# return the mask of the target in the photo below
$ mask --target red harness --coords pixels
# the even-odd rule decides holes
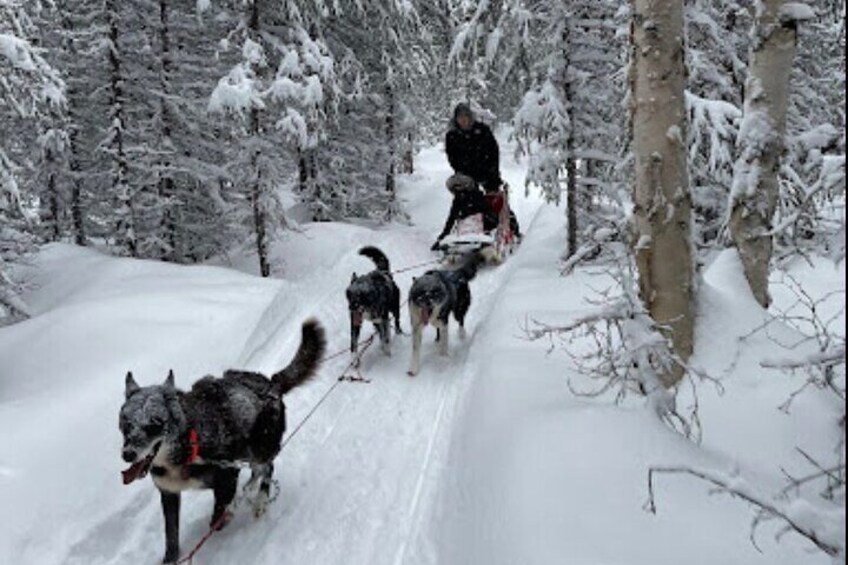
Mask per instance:
[[[195,429],[191,428],[189,432],[189,441],[191,449],[190,454],[187,461],[186,461],[185,465],[189,465],[193,463],[198,457],[199,453],[199,444],[198,435]]]

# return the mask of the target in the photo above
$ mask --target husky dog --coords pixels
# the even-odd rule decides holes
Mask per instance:
[[[465,338],[464,320],[471,303],[471,296],[469,282],[475,277],[478,267],[486,259],[478,252],[466,254],[458,268],[450,270],[432,270],[415,279],[410,290],[408,299],[413,341],[413,349],[411,363],[408,372],[410,376],[416,375],[420,367],[420,352],[423,328],[431,323],[437,330],[437,340],[440,344],[440,353],[446,356],[448,352],[448,320],[451,313],[459,324],[459,336]]]
[[[382,251],[371,245],[360,249],[359,254],[367,257],[375,263],[376,269],[364,276],[358,276],[354,273],[346,292],[350,312],[351,334],[350,351],[356,357],[363,319],[370,320],[376,327],[380,338],[382,351],[390,356],[390,324],[389,315],[393,315],[396,334],[402,333],[399,321],[400,309],[400,292],[392,277],[388,258]]]
[[[179,515],[181,491],[194,488],[211,488],[214,492],[214,508],[211,525],[221,529],[229,517],[227,510],[236,492],[240,464],[250,465],[252,473],[250,484],[259,486],[252,507],[257,518],[264,513],[268,502],[274,459],[278,453],[286,425],[283,395],[313,377],[325,351],[325,332],[316,320],[308,320],[303,324],[301,344],[293,359],[287,367],[269,378],[254,372],[227,370],[221,379],[209,376],[196,381],[188,393],[176,389],[172,371],[162,385],[140,387],[129,372],[126,377],[125,400],[120,412],[119,425],[123,438],[122,458],[131,466],[122,473],[125,485],[150,473],[160,492],[165,524],[166,549],[164,563],[176,562],[179,556]]]

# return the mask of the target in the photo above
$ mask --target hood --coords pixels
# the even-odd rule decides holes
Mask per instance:
[[[465,103],[460,103],[456,105],[454,110],[453,117],[451,121],[453,128],[458,129],[460,128],[457,124],[457,117],[462,114],[468,115],[471,119],[473,124],[476,120],[474,113],[469,104]]]

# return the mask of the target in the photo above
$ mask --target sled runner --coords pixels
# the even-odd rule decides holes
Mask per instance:
[[[498,217],[498,226],[489,232],[484,231],[482,214],[476,214],[458,221],[449,235],[443,238],[438,248],[441,255],[442,262],[446,264],[452,264],[468,253],[474,251],[482,251],[488,264],[500,264],[509,255],[513,252],[518,242],[513,232],[510,220],[510,212],[508,200],[508,187],[505,183],[499,192],[489,193],[485,195],[489,205]]]

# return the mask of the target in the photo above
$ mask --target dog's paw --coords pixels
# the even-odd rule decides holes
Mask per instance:
[[[165,556],[162,561],[163,565],[173,565],[179,562],[179,551],[175,552],[168,552]]]
[[[257,495],[253,502],[253,514],[255,519],[259,519],[264,516],[267,511],[268,506],[269,502],[269,497],[267,493],[260,491]]]
[[[415,377],[417,373],[417,369],[413,369],[411,368],[407,371],[407,375],[410,377]]]
[[[458,332],[458,337],[463,340],[467,338],[467,334],[466,330],[464,326],[460,326]]]
[[[233,513],[226,509],[223,513],[214,516],[210,522],[210,527],[217,531],[221,530],[229,524],[233,517]]]

